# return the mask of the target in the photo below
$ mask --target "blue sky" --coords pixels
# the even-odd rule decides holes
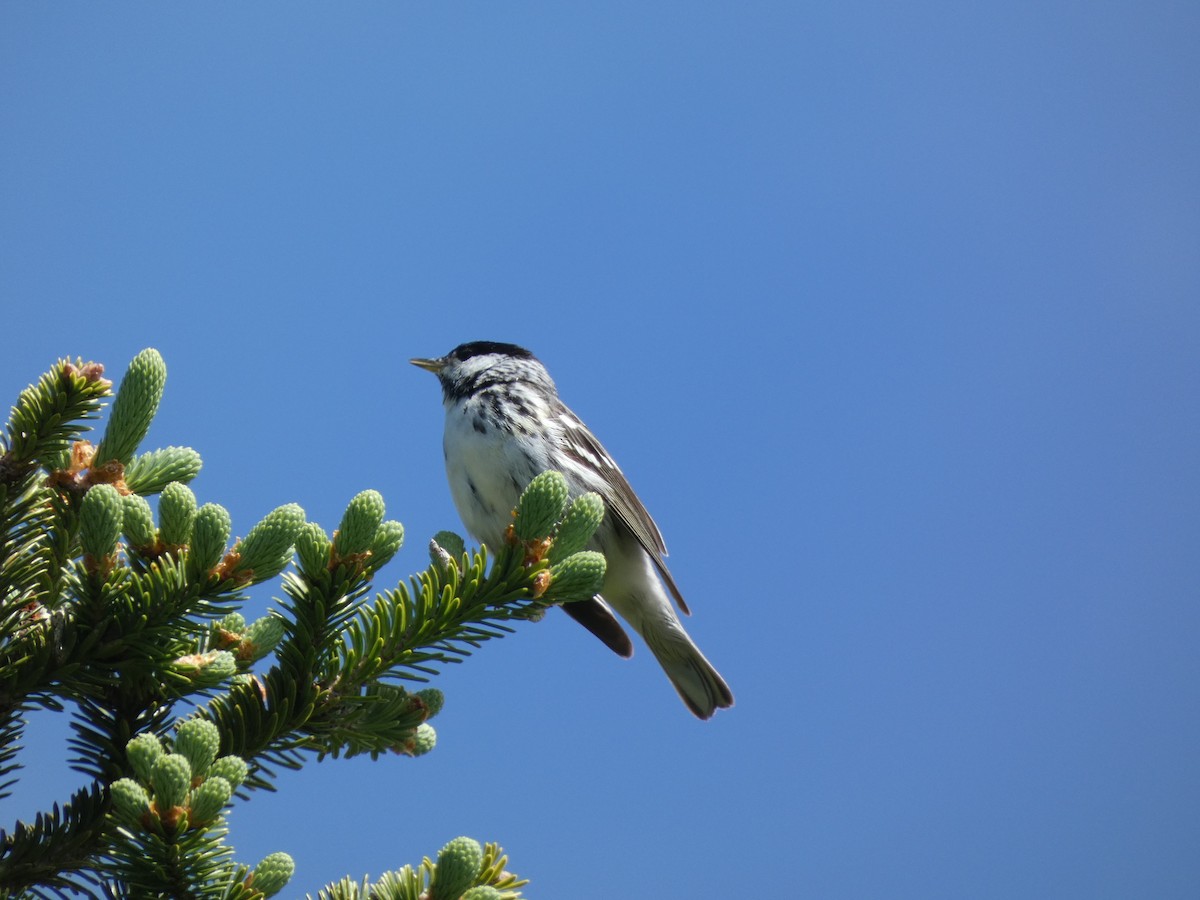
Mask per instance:
[[[644,649],[622,662],[561,614],[524,628],[438,679],[447,695],[436,752],[420,759],[312,764],[231,813],[238,859],[286,849],[300,862],[289,895],[418,860],[460,833],[503,843],[534,897],[1195,897],[1200,891],[1200,597],[1197,453],[1200,449],[1200,13],[1189,3],[800,4],[568,4],[6,5],[0,13],[0,293],[4,310],[3,403],[63,354],[103,361],[115,377],[139,349],[157,346],[170,368],[166,398],[146,446],[194,445],[206,461],[195,492],[230,509],[239,534],[275,505],[295,501],[331,530],[351,495],[373,486],[407,527],[408,545],[386,571],[391,583],[424,566],[427,536],[458,523],[441,470],[441,403],[435,380],[406,363],[475,338],[530,346],[625,469],[666,535],[672,568],[694,612],[687,627],[732,685],[738,706],[704,724],[690,718]],[[38,756],[20,793],[0,806],[6,826],[73,791],[57,724],[39,717],[29,736]]]

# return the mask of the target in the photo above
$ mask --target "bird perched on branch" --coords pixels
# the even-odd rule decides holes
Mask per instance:
[[[512,344],[480,341],[462,344],[440,358],[412,359],[411,363],[435,374],[441,383],[446,411],[444,451],[451,494],[463,522],[474,537],[494,549],[501,546],[522,490],[539,473],[553,469],[565,475],[572,497],[593,490],[606,504],[606,514],[592,544],[606,556],[607,566],[601,594],[592,599],[564,604],[563,609],[622,657],[629,657],[634,650],[613,609],[643,638],[688,708],[702,720],[734,704],[730,688],[684,630],[671,599],[686,614],[690,613],[664,561],[667,551],[660,531],[616,463],[584,423],[560,400],[554,383],[543,364],[530,351]]]

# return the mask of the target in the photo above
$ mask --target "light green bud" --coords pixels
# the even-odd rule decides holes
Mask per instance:
[[[545,597],[558,603],[591,598],[601,590],[606,570],[606,562],[603,554],[595,551],[580,551],[551,566],[551,581]]]
[[[251,572],[255,583],[274,577],[285,568],[290,559],[298,533],[305,523],[304,510],[296,504],[292,503],[277,508],[256,524],[238,546],[239,560],[234,570],[235,574]]]
[[[444,696],[443,692],[436,688],[427,688],[416,692],[416,696],[421,699],[427,710],[426,717],[427,719],[435,717],[442,709],[444,705]]]
[[[231,785],[232,789],[236,790],[245,780],[249,771],[248,765],[240,756],[228,755],[216,759],[209,770],[209,778],[221,777]]]
[[[547,471],[536,476],[522,493],[518,505],[517,517],[514,525],[517,538],[522,541],[539,540],[550,535],[556,522],[562,517],[568,494],[568,487],[565,477],[557,471]]]
[[[423,755],[433,750],[436,745],[437,737],[435,729],[426,723],[419,724],[414,732],[412,746],[408,754],[414,757]]]
[[[237,661],[233,654],[224,650],[216,650],[205,653],[192,654],[175,659],[172,664],[174,671],[187,678],[197,687],[215,687],[237,673]]]
[[[139,549],[153,547],[156,541],[156,534],[152,510],[145,498],[136,494],[131,494],[122,497],[123,514],[122,529],[129,545]]]
[[[183,546],[190,543],[197,506],[195,495],[187,486],[176,482],[166,486],[160,496],[158,513],[159,525],[159,537],[166,546]]]
[[[308,522],[297,532],[295,547],[302,571],[311,577],[315,577],[328,569],[331,559],[332,543],[322,528],[316,522]]]
[[[216,649],[229,650],[239,644],[246,627],[244,617],[238,613],[230,613],[221,619],[210,624],[207,645],[210,649]]]
[[[490,885],[481,885],[469,889],[461,896],[461,900],[500,900],[504,895],[500,890]]]
[[[99,484],[90,488],[82,501],[80,513],[80,539],[84,553],[96,559],[106,558],[114,552],[121,533],[123,520],[123,505],[120,494],[112,485]]]
[[[145,453],[133,458],[125,468],[125,481],[128,488],[138,494],[146,495],[158,493],[172,482],[188,483],[196,477],[203,466],[199,453],[193,448],[170,446]]]
[[[242,634],[246,628],[246,621],[243,615],[238,612],[231,612],[213,624],[215,628],[237,634]]]
[[[403,544],[404,536],[404,527],[400,522],[393,520],[387,520],[380,524],[370,548],[370,566],[373,571],[382,567],[393,558]]]
[[[130,764],[138,778],[145,783],[150,783],[154,765],[164,754],[164,749],[158,737],[152,733],[146,732],[135,737],[126,744],[126,754]]]
[[[577,498],[571,505],[559,526],[547,558],[553,563],[563,560],[584,548],[591,539],[603,519],[605,509],[603,501],[599,495],[593,492],[588,492]]]
[[[193,523],[189,557],[189,566],[194,574],[203,574],[208,572],[219,563],[225,554],[232,527],[230,514],[223,506],[213,503],[205,503],[196,513]]]
[[[93,462],[94,467],[110,461],[128,463],[147,432],[161,400],[166,378],[166,365],[158,351],[148,347],[133,359],[121,381],[104,436],[97,449]]]
[[[276,852],[265,857],[254,869],[249,884],[254,890],[262,892],[267,897],[273,896],[285,887],[294,873],[295,865],[291,856],[283,852]]]
[[[282,617],[275,615],[269,615],[256,620],[244,633],[238,655],[244,661],[257,661],[273,651],[285,634],[286,624]]]
[[[150,799],[148,793],[142,785],[132,779],[124,778],[116,781],[110,786],[110,793],[113,809],[116,815],[127,824],[138,824],[146,813],[150,812]]]
[[[233,788],[227,780],[220,776],[211,776],[192,791],[189,801],[189,824],[196,826],[208,824],[218,817],[232,796]]]
[[[356,495],[347,506],[334,539],[334,552],[337,557],[342,558],[366,552],[371,546],[384,516],[385,506],[382,496],[375,490],[365,490]]]
[[[169,808],[182,805],[187,799],[191,787],[192,771],[190,765],[185,757],[179,754],[172,753],[160,757],[154,765],[150,779],[154,792],[155,802],[161,814]]]
[[[483,849],[478,842],[468,837],[458,837],[446,844],[439,853],[429,892],[430,900],[457,900],[470,887],[480,873],[483,862]]]
[[[199,776],[204,775],[215,760],[220,744],[220,734],[216,725],[207,719],[193,718],[185,721],[179,725],[174,743],[174,752],[187,758],[193,774]]]

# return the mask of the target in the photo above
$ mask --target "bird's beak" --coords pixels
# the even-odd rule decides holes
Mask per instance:
[[[438,375],[444,365],[444,360],[440,358],[429,359],[425,358],[411,358],[410,363],[418,367]]]

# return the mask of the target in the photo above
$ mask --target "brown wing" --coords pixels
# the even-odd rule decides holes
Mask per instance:
[[[568,433],[564,437],[564,451],[585,467],[593,467],[601,475],[591,487],[604,499],[608,512],[615,516],[617,522],[636,538],[650,556],[656,568],[682,612],[690,616],[690,611],[663,560],[667,553],[665,542],[656,524],[616,463],[587,427],[564,405],[564,419],[569,425]]]

